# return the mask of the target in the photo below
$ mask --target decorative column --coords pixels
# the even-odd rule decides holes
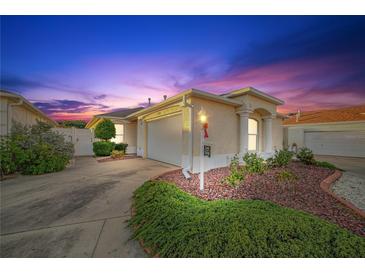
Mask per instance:
[[[264,121],[264,150],[265,154],[270,154],[273,152],[272,149],[272,119],[276,117],[274,115],[270,115],[270,116],[263,117]]]
[[[248,122],[249,114],[253,111],[247,110],[242,111],[237,112],[240,116],[240,123],[239,121],[240,127],[240,154],[243,155],[247,153],[248,149]]]

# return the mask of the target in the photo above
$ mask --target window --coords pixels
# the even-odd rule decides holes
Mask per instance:
[[[258,123],[257,121],[253,119],[249,119],[248,122],[248,150],[251,151],[257,151],[258,141]]]
[[[124,125],[122,124],[115,124],[116,131],[116,135],[115,138],[112,138],[111,141],[116,143],[120,143],[124,142]]]

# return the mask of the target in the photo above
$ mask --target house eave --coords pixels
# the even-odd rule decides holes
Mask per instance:
[[[156,104],[152,106],[136,112],[129,115],[124,118],[129,119],[130,119],[147,114],[174,103],[181,101],[184,96],[191,96],[209,100],[230,105],[236,106],[240,106],[242,104],[241,103],[233,99],[227,98],[196,89],[189,89],[187,90],[182,92],[174,96],[169,98],[162,102]]]
[[[270,102],[276,105],[283,105],[285,102],[273,96],[267,94],[263,92],[252,87],[247,87],[245,88],[239,89],[223,95],[221,96],[228,98],[234,98],[242,95],[249,94],[265,100]]]
[[[58,127],[59,126],[57,122],[52,119],[39,109],[37,108],[30,102],[22,96],[14,93],[3,90],[0,90],[0,97],[5,97],[17,99],[22,100],[23,104],[31,111],[39,115],[49,122],[52,126]]]

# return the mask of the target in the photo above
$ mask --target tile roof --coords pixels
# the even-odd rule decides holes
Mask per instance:
[[[300,115],[298,122],[296,120],[296,115],[290,116],[291,117],[282,123],[285,125],[305,124],[318,123],[343,122],[348,121],[358,121],[365,120],[365,105],[361,105],[359,106],[349,107],[337,109],[333,109],[313,111],[303,112]]]

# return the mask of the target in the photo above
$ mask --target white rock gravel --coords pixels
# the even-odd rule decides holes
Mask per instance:
[[[344,172],[340,179],[333,184],[332,189],[336,194],[344,198],[360,209],[365,210],[365,177],[360,176],[354,173]]]

